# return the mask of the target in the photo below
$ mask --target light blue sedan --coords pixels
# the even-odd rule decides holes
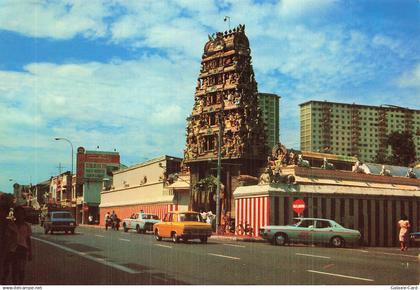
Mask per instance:
[[[320,244],[328,244],[334,247],[343,247],[347,244],[356,244],[359,242],[361,235],[359,231],[345,228],[333,220],[314,218],[295,218],[295,223],[291,225],[279,226],[273,225],[260,228],[260,236],[276,245],[283,245],[293,243]]]

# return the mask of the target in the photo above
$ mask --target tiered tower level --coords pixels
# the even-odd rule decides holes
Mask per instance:
[[[205,44],[201,64],[201,68],[195,94],[195,101],[192,113],[188,119],[186,147],[183,158],[186,163],[217,158],[218,132],[222,129],[221,155],[223,159],[246,159],[251,160],[264,159],[265,139],[264,126],[260,109],[258,105],[258,98],[257,87],[251,62],[251,52],[248,39],[245,33],[245,25],[240,25],[232,30],[209,35],[209,41]],[[219,115],[223,119],[219,123]]]

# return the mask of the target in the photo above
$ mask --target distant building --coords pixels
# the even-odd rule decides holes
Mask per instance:
[[[265,93],[259,93],[259,105],[261,109],[263,119],[265,124],[266,130],[266,140],[267,146],[271,149],[275,145],[279,143],[279,124],[280,120],[279,111],[280,96],[275,94]]]
[[[75,185],[76,200],[72,201],[73,205],[77,207],[77,220],[87,224],[88,220],[88,216],[98,217],[99,213],[99,205],[101,201],[101,193],[104,183],[112,182],[113,171],[116,171],[120,169],[120,156],[118,152],[92,151],[85,150],[82,146],[77,149],[77,161],[76,178],[72,181]]]
[[[378,155],[383,156],[391,154],[391,149],[386,145],[387,135],[395,131],[401,132],[408,131],[412,133],[414,142],[416,147],[416,155],[420,156],[420,110],[416,110],[392,106],[369,106],[363,105],[316,101],[311,101],[300,104],[301,140],[301,151],[308,151],[323,152],[351,156],[356,156],[364,162],[373,162]]]
[[[104,217],[107,212],[115,211],[118,217],[122,219],[129,217],[133,213],[139,212],[142,210],[147,213],[157,214],[161,219],[169,210],[187,210],[189,202],[189,175],[183,176],[179,173],[182,159],[168,156],[163,156],[140,163],[114,172],[112,183],[104,187],[101,193],[100,216],[99,215],[100,224],[104,226]]]
[[[72,189],[70,183],[71,176],[71,172],[67,171],[56,176],[51,177],[50,182],[50,189],[48,199],[48,203],[51,204],[59,205],[63,207],[70,207],[72,206],[71,202],[72,196],[71,197]]]

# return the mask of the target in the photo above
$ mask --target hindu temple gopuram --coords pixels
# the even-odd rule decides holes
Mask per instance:
[[[240,175],[248,175],[257,176],[259,167],[264,163],[266,148],[264,125],[258,103],[257,87],[251,62],[251,52],[244,25],[240,25],[232,30],[209,35],[209,40],[205,45],[195,95],[195,101],[192,112],[188,119],[187,129],[186,146],[184,154],[184,163],[190,167],[192,192],[192,208],[196,210],[215,210],[215,186],[212,180],[216,174],[219,130],[222,130],[221,155],[222,159],[222,192],[221,196],[222,210],[229,211],[231,207],[231,194],[236,187],[234,178]]]

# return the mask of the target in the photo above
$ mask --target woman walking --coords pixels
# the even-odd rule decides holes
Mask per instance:
[[[15,220],[14,222],[10,222],[6,230],[7,244],[7,249],[8,251],[4,265],[4,270],[2,279],[2,283],[5,284],[11,269],[12,283],[14,285],[22,285],[24,280],[26,262],[32,259],[31,241],[30,237],[32,233],[30,224],[25,222],[25,212],[23,207],[19,206],[14,209],[14,216]]]
[[[398,224],[400,228],[399,236],[400,246],[401,251],[407,251],[408,247],[408,243],[409,233],[410,224],[408,220],[407,216],[403,215],[401,219],[398,223]]]

